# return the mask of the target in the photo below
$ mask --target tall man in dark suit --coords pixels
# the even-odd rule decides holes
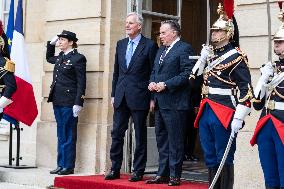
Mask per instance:
[[[191,69],[194,64],[188,57],[193,54],[193,50],[190,45],[180,40],[180,25],[175,21],[169,20],[161,23],[160,32],[160,38],[163,45],[160,48],[156,56],[153,70],[151,76],[150,82],[148,89],[154,93],[155,111],[155,122],[157,142],[159,153],[159,167],[157,175],[154,179],[146,181],[147,184],[151,184],[168,183],[169,186],[175,186],[180,184],[180,180],[182,168],[183,155],[184,149],[183,132],[185,124],[186,113],[189,108],[189,89],[188,80]]]
[[[136,13],[129,13],[126,19],[125,29],[129,37],[121,40],[117,42],[113,78],[112,85],[111,102],[114,108],[112,138],[112,143],[110,151],[110,156],[112,163],[111,172],[105,176],[106,181],[120,178],[120,173],[123,157],[123,147],[125,132],[127,129],[130,116],[132,117],[134,123],[136,147],[134,157],[134,171],[132,176],[128,181],[135,182],[141,180],[143,176],[146,165],[147,151],[147,133],[146,121],[150,105],[150,93],[147,88],[156,52],[158,47],[153,41],[144,37],[141,33],[143,17]]]

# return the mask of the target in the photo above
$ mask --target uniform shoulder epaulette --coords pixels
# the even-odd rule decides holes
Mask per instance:
[[[15,63],[9,59],[5,57],[6,62],[4,68],[6,70],[10,72],[15,72]]]
[[[235,47],[235,48],[240,55],[241,57],[242,55],[243,59],[248,66],[248,60],[247,56],[239,47]]]

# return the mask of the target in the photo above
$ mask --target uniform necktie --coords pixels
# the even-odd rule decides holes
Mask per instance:
[[[162,53],[161,57],[160,55],[159,65],[161,65],[166,55],[167,51],[169,47],[170,46],[166,46]]]
[[[128,67],[132,57],[133,53],[133,46],[134,42],[132,41],[131,40],[128,44],[128,47],[126,53],[126,66]]]

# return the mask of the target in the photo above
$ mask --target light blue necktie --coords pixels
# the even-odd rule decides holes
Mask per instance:
[[[127,50],[126,53],[126,58],[125,56],[126,60],[126,66],[128,67],[132,57],[133,53],[133,46],[134,42],[132,41],[131,40],[128,44]]]

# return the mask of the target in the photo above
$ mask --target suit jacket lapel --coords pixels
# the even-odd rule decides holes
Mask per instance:
[[[177,41],[174,45],[169,51],[166,55],[164,59],[164,60],[171,56],[172,53],[175,53],[176,50],[180,45],[181,44],[180,41],[181,40]]]
[[[129,70],[135,62],[137,59],[137,57],[145,47],[145,40],[144,36],[141,36],[141,38],[139,42],[137,47],[136,48],[134,53],[129,64],[128,69]]]

